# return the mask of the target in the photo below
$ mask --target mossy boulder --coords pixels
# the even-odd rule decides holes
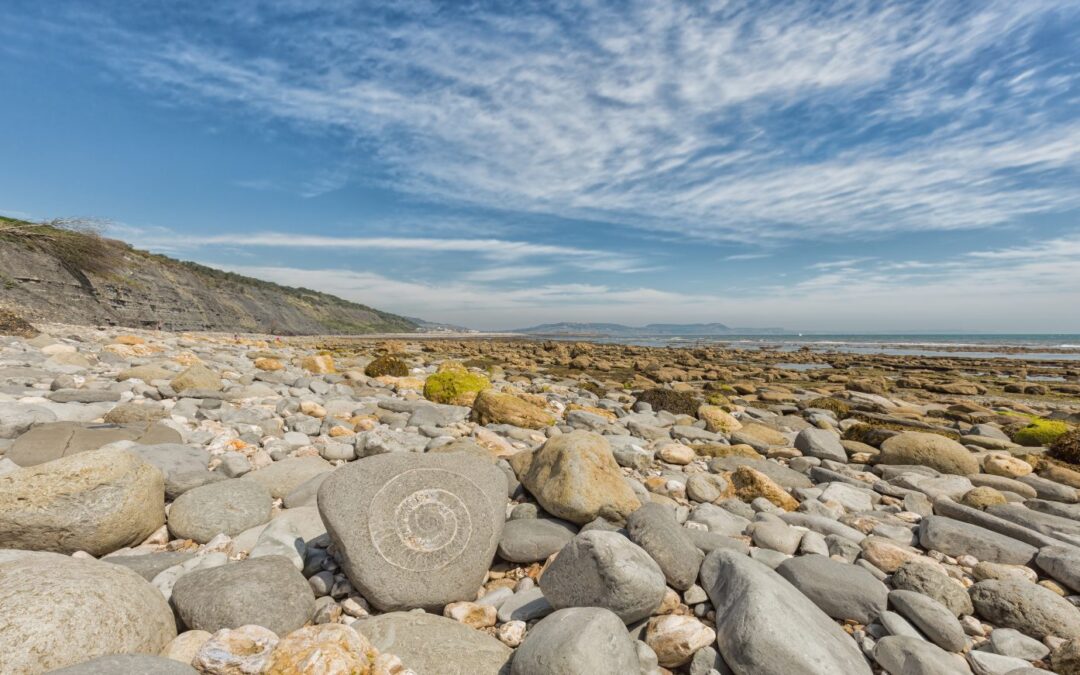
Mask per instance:
[[[395,355],[387,354],[378,357],[368,364],[364,372],[369,377],[381,377],[385,376],[396,377],[406,377],[409,373],[409,368],[405,361]]]
[[[637,397],[638,402],[648,403],[655,411],[665,410],[676,415],[695,416],[702,401],[696,396],[689,392],[681,392],[659,387],[642,391]]]
[[[555,424],[555,419],[548,411],[513,395],[486,388],[478,393],[473,404],[473,420],[480,424],[508,424],[529,429],[541,429]]]
[[[827,410],[833,412],[837,419],[843,419],[849,415],[851,408],[849,404],[841,400],[829,397],[820,397],[807,402],[805,408],[810,408]]]
[[[442,370],[428,377],[425,382],[423,392],[425,399],[438,403],[456,405],[471,406],[475,400],[479,392],[491,387],[491,382],[485,376],[469,372],[463,368]]]
[[[1026,447],[1044,447],[1051,446],[1057,439],[1070,431],[1069,427],[1066,423],[1056,420],[1051,420],[1040,418],[1033,418],[1030,424],[1018,430],[1013,436],[1012,441]]]
[[[1051,444],[1049,452],[1050,456],[1057,460],[1071,464],[1080,465],[1080,429],[1074,429],[1061,435]]]

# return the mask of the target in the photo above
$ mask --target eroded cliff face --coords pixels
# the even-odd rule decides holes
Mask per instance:
[[[78,324],[161,328],[176,331],[194,330],[288,334],[357,334],[377,332],[409,332],[417,327],[407,319],[321,293],[287,288],[124,248],[120,262],[105,274],[87,273],[64,263],[60,258],[46,252],[0,238],[0,307],[11,308],[30,320]]]

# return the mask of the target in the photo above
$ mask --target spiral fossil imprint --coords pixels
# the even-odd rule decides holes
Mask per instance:
[[[472,544],[485,543],[493,537],[491,508],[483,490],[463,475],[442,469],[425,468],[408,470],[394,477],[376,493],[371,502],[371,513],[367,523],[372,544],[380,556],[389,563],[402,569],[418,572],[438,570],[451,564]]]

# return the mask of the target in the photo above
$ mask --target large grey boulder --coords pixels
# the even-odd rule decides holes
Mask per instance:
[[[47,407],[37,405],[6,402],[0,402],[0,439],[10,439],[18,437],[35,425],[44,424],[55,422],[57,418],[55,413]]]
[[[696,546],[676,519],[674,513],[670,508],[654,503],[644,505],[632,513],[627,520],[627,531],[631,540],[646,551],[657,563],[663,572],[668,583],[677,590],[685,590],[695,583],[704,555]]]
[[[384,611],[418,608],[438,609],[451,602],[474,599],[494,556],[503,527],[507,485],[506,476],[492,464],[462,453],[438,454],[393,453],[363,458],[335,471],[318,489],[318,510],[341,559],[343,569],[354,586],[374,605]]]
[[[854,620],[862,624],[868,624],[887,608],[888,589],[867,570],[857,566],[837,561],[822,555],[806,555],[786,560],[777,567],[776,571],[832,618],[842,620]]]
[[[140,654],[117,655],[101,656],[75,665],[52,671],[51,675],[146,675],[151,673],[155,675],[198,675],[198,671],[191,666],[169,658]]]
[[[839,435],[831,431],[814,427],[809,427],[800,431],[796,437],[794,443],[795,448],[801,451],[804,455],[843,463],[847,463],[847,455],[840,441]]]
[[[564,608],[546,617],[530,629],[525,640],[515,652],[511,675],[593,675],[601,673],[637,674],[641,672],[634,641],[617,615],[605,609],[591,607]]]
[[[967,615],[974,612],[970,597],[965,587],[950,577],[939,567],[929,563],[917,560],[913,560],[904,563],[892,574],[891,583],[894,588],[918,592],[933,598],[949,609],[956,616]]]
[[[164,523],[164,486],[161,471],[125,451],[104,449],[82,453],[43,464],[0,475],[0,545],[13,548],[50,551],[69,554],[80,550],[99,556],[142,542]]]
[[[737,675],[788,675],[792,673],[811,675],[832,675],[839,672],[848,675],[870,675],[871,670],[853,640],[827,615],[785,579],[764,565],[732,551],[719,549],[706,556],[701,571],[701,582],[715,607],[716,615],[723,618],[717,625],[717,645],[724,660]]]
[[[559,553],[540,578],[540,586],[547,600],[557,609],[572,607],[601,607],[611,611],[628,624],[650,616],[660,605],[667,589],[663,572],[647,552],[616,532],[590,530],[579,534]]]
[[[920,543],[924,548],[935,550],[950,556],[971,555],[981,561],[1009,564],[1028,564],[1034,559],[1038,551],[1035,547],[1012,538],[978,526],[942,516],[930,516],[920,521],[919,532]]]
[[[376,616],[354,623],[353,627],[380,651],[398,656],[404,665],[419,675],[495,675],[503,673],[512,651],[493,637],[451,619],[420,612],[395,612]]]
[[[190,490],[179,496],[170,508],[168,520],[169,529],[176,538],[191,539],[202,545],[218,534],[223,533],[232,537],[250,528],[269,522],[273,501],[269,491],[257,482],[240,479],[232,479],[201,486]]]
[[[172,601],[180,618],[189,629],[205,630],[212,633],[223,628],[234,628],[248,624],[260,625],[282,636],[301,627],[310,619],[315,608],[314,594],[306,580],[287,558],[280,556],[267,556],[205,569],[197,569],[182,576],[173,586]]]
[[[934,599],[915,591],[903,590],[894,590],[889,593],[888,600],[898,613],[913,624],[929,639],[941,648],[951,652],[960,652],[968,644],[963,628],[956,616],[946,607]]]
[[[577,528],[572,524],[561,520],[549,518],[523,518],[509,521],[505,523],[498,546],[498,554],[502,559],[517,563],[528,563],[546,560],[550,556],[563,548],[577,534]]]
[[[1038,554],[1036,560],[1037,565],[1050,576],[1074,591],[1080,592],[1080,549],[1068,546],[1053,546],[1041,549]]]
[[[132,570],[98,561],[72,558],[60,554],[0,549],[0,664],[4,673],[39,673],[77,663],[101,655],[131,653],[157,654],[177,635],[172,610],[160,592]]]
[[[977,615],[996,626],[1013,628],[1027,635],[1040,639],[1050,635],[1066,638],[1080,636],[1080,609],[1052,591],[1036,584],[1025,581],[1007,579],[995,580],[980,581],[969,590]]]

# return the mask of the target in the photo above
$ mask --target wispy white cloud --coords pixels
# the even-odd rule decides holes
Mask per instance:
[[[735,254],[726,256],[722,259],[726,261],[741,261],[761,259],[771,257],[772,254],[764,253],[746,253],[742,254]]]
[[[757,240],[993,226],[1030,214],[1080,207],[1080,192],[1073,189],[1080,164],[1080,124],[1055,115],[1054,97],[1075,89],[1078,76],[1037,57],[1037,28],[1077,12],[1070,0],[991,0],[975,3],[856,0],[836,4],[732,2],[562,3],[556,12],[434,11],[422,4],[406,6],[392,18],[348,2],[327,4],[317,21],[252,1],[224,16],[260,33],[265,48],[240,48],[211,35],[137,34],[118,24],[98,25],[100,45],[111,64],[142,85],[188,100],[213,100],[322,132],[347,132],[389,168],[393,187],[437,199],[606,221],[709,238]],[[785,113],[802,108],[828,115],[829,123]],[[341,172],[325,185],[341,185]]]

